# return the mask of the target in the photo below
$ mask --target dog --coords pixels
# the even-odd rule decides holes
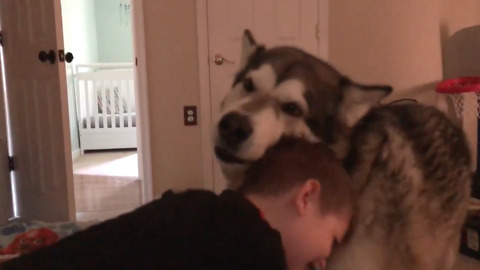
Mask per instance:
[[[312,142],[322,141],[332,146],[339,155],[345,155],[350,130],[368,110],[391,92],[392,88],[386,85],[363,85],[352,81],[341,74],[331,66],[317,58],[295,47],[278,47],[267,49],[257,44],[250,31],[246,30],[243,36],[241,67],[233,82],[232,88],[222,102],[220,116],[216,121],[214,135],[215,153],[230,188],[236,188],[241,181],[241,173],[249,164],[262,156],[266,150],[284,137],[303,138]]]
[[[353,81],[322,60],[297,48],[288,46],[268,48],[257,44],[250,31],[246,30],[243,36],[241,67],[234,80],[231,89],[222,102],[220,115],[215,124],[214,139],[215,154],[231,189],[237,188],[242,180],[242,172],[253,162],[261,158],[265,151],[285,137],[301,138],[308,141],[325,143],[344,161],[345,167],[351,176],[357,202],[351,228],[347,237],[333,252],[326,269],[334,270],[396,270],[402,269],[443,270],[451,269],[458,250],[461,228],[466,217],[471,178],[469,149],[462,129],[452,124],[444,114],[433,107],[416,104],[403,104],[381,105],[381,101],[392,92],[392,87],[385,85],[366,85]]]

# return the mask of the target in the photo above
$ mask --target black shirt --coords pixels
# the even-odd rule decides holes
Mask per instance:
[[[181,193],[165,192],[162,197],[131,212],[91,227],[61,240],[56,244],[7,262],[1,266],[1,270],[20,269],[175,269],[268,269],[287,269],[280,234],[271,228],[267,222],[262,218],[258,209],[241,195],[233,191],[225,191],[219,196],[209,191],[197,190],[190,190]]]

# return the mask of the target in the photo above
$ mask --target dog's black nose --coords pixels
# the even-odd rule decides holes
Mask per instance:
[[[235,146],[243,142],[252,134],[253,130],[249,120],[247,116],[241,114],[236,112],[232,112],[227,114],[223,117],[219,123],[219,133],[222,139],[230,146]]]

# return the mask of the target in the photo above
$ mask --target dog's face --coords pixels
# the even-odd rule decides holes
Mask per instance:
[[[229,182],[230,187],[234,187],[240,172],[252,162],[262,157],[266,149],[277,143],[283,137],[297,137],[313,142],[324,142],[340,150],[348,138],[349,130],[368,110],[391,92],[391,87],[375,85],[371,86],[361,85],[350,80],[321,60],[296,48],[290,47],[276,47],[268,49],[258,46],[250,32],[246,30],[244,34],[241,68],[234,80],[231,90],[222,102],[220,116],[216,121],[214,135],[215,153]]]

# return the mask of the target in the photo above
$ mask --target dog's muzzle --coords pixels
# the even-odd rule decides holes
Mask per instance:
[[[233,154],[227,149],[222,147],[216,146],[215,149],[215,153],[218,159],[225,163],[236,164],[245,164],[248,162],[245,160],[241,159],[237,157]]]
[[[249,138],[253,131],[253,129],[251,125],[248,117],[237,112],[232,112],[225,115],[221,120],[218,125],[218,130],[220,138],[225,144],[229,148],[235,148],[244,142]]]
[[[246,163],[246,161],[239,158],[234,155],[235,151],[250,137],[253,132],[253,128],[248,117],[248,116],[241,114],[237,112],[230,112],[222,117],[218,125],[218,136],[219,141],[215,149],[216,156],[222,161],[228,163]]]

